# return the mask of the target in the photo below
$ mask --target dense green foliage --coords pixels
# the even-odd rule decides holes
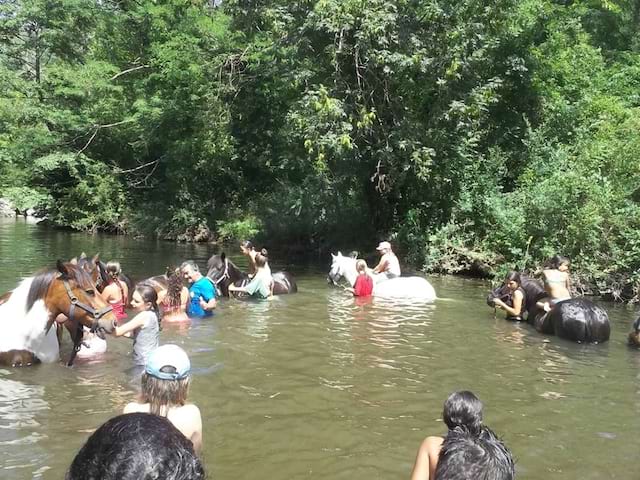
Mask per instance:
[[[439,272],[533,268],[557,251],[571,257],[584,282],[617,292],[637,286],[640,263],[640,124],[640,3],[636,0],[495,0],[407,0],[229,1],[177,0],[4,0],[0,1],[0,85],[0,195],[11,198],[21,208],[37,207],[58,225],[199,240],[257,235],[270,244],[322,251],[338,246],[371,249],[380,238],[391,238],[410,263]]]

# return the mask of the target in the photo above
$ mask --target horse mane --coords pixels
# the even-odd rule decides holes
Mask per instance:
[[[226,257],[224,262],[221,255],[213,255],[209,260],[207,265],[209,270],[213,269],[220,270],[224,270],[225,266],[224,264],[226,260],[229,269],[234,271],[238,273],[241,278],[245,278],[249,275],[245,272],[244,272],[234,263],[227,257]]]
[[[52,283],[61,276],[82,286],[91,285],[92,283],[88,273],[82,269],[70,263],[64,263],[64,267],[66,268],[67,274],[63,274],[57,270],[48,270],[39,272],[34,276],[27,296],[26,306],[27,312],[31,309],[36,301],[45,298],[48,291]]]

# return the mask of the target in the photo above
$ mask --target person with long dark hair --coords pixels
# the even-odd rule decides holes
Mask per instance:
[[[189,299],[189,290],[184,286],[179,269],[170,268],[167,272],[167,288],[159,292],[158,297],[158,304],[161,308],[162,322],[180,322],[189,320],[186,310]]]
[[[134,364],[138,366],[144,366],[147,358],[151,351],[157,348],[159,344],[160,318],[157,302],[157,293],[151,286],[142,284],[137,286],[133,294],[131,304],[134,310],[138,312],[136,316],[121,326],[116,327],[114,331],[114,336],[121,336],[125,335],[133,338],[133,356]]]
[[[460,426],[478,436],[483,428],[482,424],[483,404],[471,391],[459,391],[451,394],[445,402],[443,410],[442,417],[449,430],[447,435]],[[445,439],[439,436],[429,436],[424,439],[418,451],[410,480],[426,480],[433,479],[442,445]]]
[[[522,284],[520,273],[515,271],[509,272],[505,278],[504,283],[508,291],[507,295],[501,298],[494,298],[493,300],[495,307],[505,311],[507,320],[522,321],[525,308],[525,293],[521,285]]]

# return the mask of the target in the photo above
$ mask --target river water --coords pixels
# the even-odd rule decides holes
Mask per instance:
[[[485,422],[501,435],[516,457],[519,479],[630,479],[638,477],[636,440],[640,431],[640,352],[627,347],[624,339],[636,312],[630,307],[604,303],[612,321],[612,340],[602,345],[579,345],[538,334],[526,325],[512,324],[498,317],[483,303],[489,283],[454,277],[430,277],[441,299],[430,305],[375,300],[360,302],[326,284],[326,268],[289,267],[298,280],[299,293],[260,303],[222,300],[214,318],[179,327],[165,325],[160,341],[182,344],[192,360],[194,378],[190,398],[202,411],[204,426],[203,458],[210,479],[286,479],[300,478],[361,480],[409,478],[417,448],[424,436],[446,433],[440,417],[443,403],[450,392],[464,388],[475,392],[485,403]],[[7,480],[37,478],[60,479],[89,434],[133,398],[135,390],[128,373],[130,340],[111,338],[105,357],[68,368],[56,363],[21,369],[0,369],[0,478]],[[0,220],[0,293],[15,287],[20,278],[83,252],[120,260],[126,272],[139,279],[163,272],[166,266],[192,257],[203,267],[214,248],[203,245],[185,245],[110,236],[95,236],[50,230],[19,220]],[[274,270],[284,263],[272,260]],[[71,348],[67,337],[64,354]]]

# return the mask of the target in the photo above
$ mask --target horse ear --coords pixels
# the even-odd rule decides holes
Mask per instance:
[[[358,251],[353,251],[348,255],[353,259],[357,259],[358,257]]]
[[[58,259],[57,262],[56,267],[59,272],[63,275],[68,275],[68,270],[62,260]]]
[[[87,256],[85,252],[82,252],[80,256],[80,259],[86,259],[87,257]]]
[[[77,265],[78,261],[77,257],[74,257],[68,262],[74,265]]]
[[[342,257],[342,255],[341,251],[338,251],[337,257]]]
[[[95,253],[97,254],[93,257],[92,262],[97,265],[100,261],[100,255],[99,253]]]
[[[335,259],[336,257],[336,255],[332,253],[331,252],[332,259]]]

